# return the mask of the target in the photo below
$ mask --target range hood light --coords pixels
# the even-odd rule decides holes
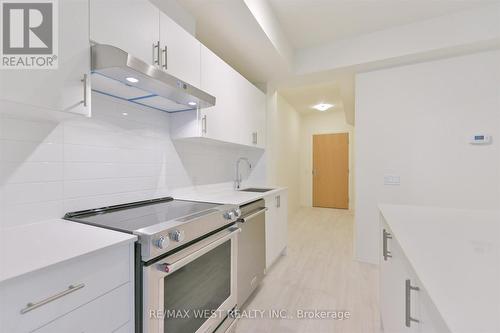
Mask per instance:
[[[188,105],[192,106],[196,106],[198,104],[196,102],[190,101],[192,102],[188,102]]]
[[[126,77],[126,80],[131,83],[137,83],[139,80],[137,78],[133,77]]]

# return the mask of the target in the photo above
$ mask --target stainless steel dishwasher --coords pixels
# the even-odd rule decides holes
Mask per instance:
[[[255,290],[264,277],[266,255],[265,238],[265,212],[267,209],[265,206],[265,201],[261,199],[245,205],[241,207],[241,216],[238,221],[239,226],[241,230],[238,241],[237,266],[237,304],[240,309]]]

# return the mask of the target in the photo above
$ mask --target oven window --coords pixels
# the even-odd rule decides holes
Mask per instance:
[[[229,298],[231,290],[231,239],[183,267],[165,278],[164,285],[164,308],[165,312],[164,323],[164,332],[173,333],[187,333],[196,332],[208,318],[204,315],[203,311],[208,310],[207,312],[217,310],[224,301]]]

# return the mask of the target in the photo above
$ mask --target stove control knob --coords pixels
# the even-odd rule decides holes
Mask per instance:
[[[234,220],[235,218],[235,212],[233,211],[228,211],[224,213],[224,218],[228,220]]]
[[[168,238],[163,237],[165,236],[160,236],[158,239],[154,240],[154,244],[157,248],[164,249],[168,246],[169,242]]]
[[[238,208],[237,207],[234,211],[235,217],[237,218],[241,217],[241,210]]]
[[[181,242],[185,239],[185,235],[184,231],[180,230],[174,230],[169,233],[169,236],[171,240],[177,242]]]

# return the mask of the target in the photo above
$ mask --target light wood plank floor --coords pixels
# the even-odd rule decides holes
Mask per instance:
[[[359,263],[353,259],[353,235],[354,221],[352,213],[347,211],[319,208],[303,208],[289,220],[288,254],[280,258],[268,272],[261,286],[249,301],[245,310],[254,310],[285,309],[293,319],[281,319],[271,318],[267,313],[264,318],[256,319],[244,318],[239,320],[236,333],[287,333],[291,332],[310,333],[379,333],[380,319],[378,304],[378,268],[374,265]],[[297,319],[297,310],[316,310],[349,311],[352,316],[346,320],[316,319]]]

